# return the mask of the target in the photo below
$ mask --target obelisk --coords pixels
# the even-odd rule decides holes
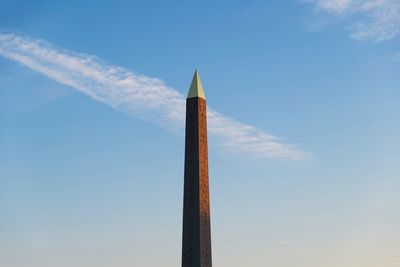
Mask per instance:
[[[184,185],[183,224],[182,253],[182,267],[212,267],[211,244],[210,213],[209,188],[208,163],[207,123],[206,101],[199,75],[196,69],[186,101],[186,123],[185,146]]]

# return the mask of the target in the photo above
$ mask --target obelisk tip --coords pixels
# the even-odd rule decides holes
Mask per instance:
[[[198,72],[197,68],[194,73],[193,79],[191,84],[187,98],[192,98],[197,97],[201,98],[206,99],[205,96],[203,89],[203,88]]]

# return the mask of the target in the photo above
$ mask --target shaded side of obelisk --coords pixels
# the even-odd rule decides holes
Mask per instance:
[[[207,123],[206,101],[202,86],[197,70],[196,69],[191,85],[186,102],[186,123],[185,146],[184,192],[183,219],[182,261],[182,267],[212,267],[211,244],[210,213],[209,188],[208,163]]]

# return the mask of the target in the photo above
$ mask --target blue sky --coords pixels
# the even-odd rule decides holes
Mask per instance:
[[[195,68],[199,69],[210,110],[210,164],[213,260],[215,266],[322,266],[331,267],[400,266],[400,213],[398,208],[400,183],[400,74],[400,32],[400,3],[396,0],[222,1],[183,2],[173,1],[34,1],[0,0],[0,265],[9,267],[100,266],[176,266],[180,264],[183,173],[182,103]]]

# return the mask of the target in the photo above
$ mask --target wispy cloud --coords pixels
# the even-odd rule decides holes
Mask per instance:
[[[339,13],[341,13],[348,9],[351,4],[352,1],[350,0],[311,0],[311,2],[314,2],[317,6],[319,9],[326,10],[330,12]]]
[[[397,53],[393,58],[394,60],[400,63],[400,53]]]
[[[182,131],[184,126],[185,106],[185,97],[178,91],[167,86],[162,80],[135,73],[120,67],[109,64],[94,56],[71,52],[54,46],[42,40],[38,40],[12,33],[0,33],[0,55],[20,63],[61,83],[69,86],[85,94],[118,110],[124,111],[137,117],[148,119],[168,129]],[[308,154],[294,146],[285,143],[276,137],[266,133],[256,127],[239,122],[231,118],[222,115],[209,107],[208,114],[210,135],[213,142],[223,148],[236,153],[247,154],[251,156],[265,158],[306,159]]]
[[[362,40],[371,40],[378,42],[393,39],[399,36],[400,32],[400,0],[306,0],[306,2],[312,3],[319,10],[350,21],[348,26],[351,31],[350,37]]]

